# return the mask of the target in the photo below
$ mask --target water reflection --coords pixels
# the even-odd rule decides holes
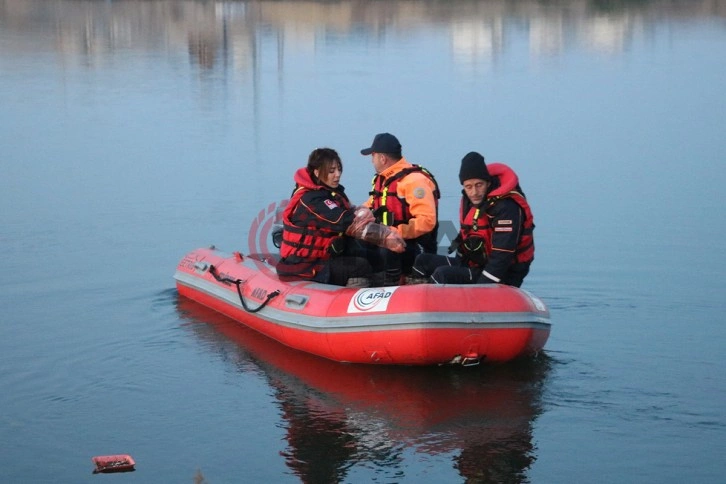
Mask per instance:
[[[173,58],[185,51],[191,63],[207,70],[223,64],[243,73],[259,69],[259,52],[269,46],[274,62],[280,68],[286,49],[314,51],[318,47],[348,40],[363,44],[372,42],[386,44],[386,35],[414,35],[418,29],[447,29],[453,61],[464,66],[494,62],[508,47],[508,39],[522,34],[528,38],[530,54],[534,57],[557,55],[574,45],[583,45],[595,52],[617,53],[626,50],[635,36],[646,34],[655,20],[685,21],[705,17],[726,20],[726,0],[660,1],[634,0],[576,0],[556,2],[495,0],[464,2],[414,1],[351,1],[329,2],[303,1],[268,1],[244,2],[160,0],[129,0],[122,2],[86,1],[0,0],[0,26],[6,38],[0,45],[0,52],[55,51],[64,62],[98,65],[109,61],[108,53],[135,49],[166,52]],[[30,32],[39,34],[31,40],[23,35]]]
[[[291,350],[216,313],[180,297],[176,306],[188,328],[213,351],[242,371],[262,374],[275,393],[286,431],[287,448],[282,452],[291,471],[305,482],[342,482],[357,465],[374,466],[377,479],[401,480],[407,474],[403,457],[406,449],[430,456],[451,456],[453,468],[468,482],[521,482],[527,480],[527,471],[536,458],[532,441],[533,422],[541,412],[541,393],[551,364],[546,357],[496,368],[387,368],[339,364]]]

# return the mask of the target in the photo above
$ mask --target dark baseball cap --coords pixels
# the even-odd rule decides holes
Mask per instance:
[[[393,135],[389,133],[378,133],[374,138],[371,147],[362,149],[361,152],[362,155],[369,155],[373,153],[379,153],[400,155],[402,148],[397,138]]]

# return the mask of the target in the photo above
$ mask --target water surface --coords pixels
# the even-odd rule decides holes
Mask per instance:
[[[719,244],[726,234],[720,192],[725,183],[726,73],[726,1],[511,1],[267,2],[0,0],[0,246],[5,260],[0,282],[0,445],[0,462],[7,482],[84,482],[93,478],[91,456],[127,452],[137,460],[137,471],[118,477],[130,482],[190,482],[199,471],[211,482],[487,482],[722,482],[726,437],[723,347],[726,258]],[[407,158],[432,170],[442,189],[441,219],[457,220],[459,159],[471,149],[515,168],[535,214],[536,260],[524,286],[551,306],[553,331],[541,358],[499,368],[363,368],[339,365],[295,353],[176,296],[172,277],[176,264],[190,249],[214,244],[225,250],[248,251],[250,227],[259,213],[289,196],[293,174],[314,147],[331,146],[344,158],[343,182],[354,203],[364,200],[374,171],[360,151],[382,130],[398,135]]]

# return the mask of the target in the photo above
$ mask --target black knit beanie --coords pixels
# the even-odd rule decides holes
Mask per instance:
[[[459,176],[461,184],[470,179],[482,179],[487,181],[491,181],[491,177],[486,166],[484,157],[480,154],[476,152],[470,152],[462,158]]]

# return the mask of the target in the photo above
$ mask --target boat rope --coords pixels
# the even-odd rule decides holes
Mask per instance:
[[[262,309],[275,297],[281,293],[279,289],[267,294],[266,299],[256,308],[250,309],[245,301],[241,290],[241,286],[246,281],[239,279],[233,279],[226,277],[221,277],[218,273],[216,267],[210,264],[208,270],[211,275],[218,281],[227,284],[235,284],[241,304],[246,311],[252,313],[256,313]]]

